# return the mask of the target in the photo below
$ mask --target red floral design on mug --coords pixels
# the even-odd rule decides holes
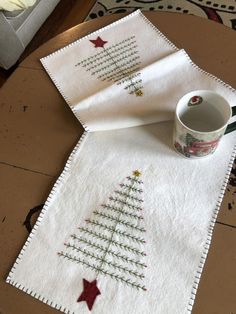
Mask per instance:
[[[201,157],[207,156],[215,152],[220,140],[224,134],[228,123],[232,115],[232,110],[230,105],[225,98],[213,91],[200,90],[191,92],[182,97],[178,103],[176,109],[175,120],[174,137],[173,137],[175,149],[184,156],[188,158]]]
[[[198,96],[194,95],[196,96],[191,97],[188,103],[188,106],[193,106],[198,105],[202,103],[203,99],[201,96]]]

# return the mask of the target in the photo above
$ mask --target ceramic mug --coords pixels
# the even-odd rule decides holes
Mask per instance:
[[[227,126],[229,121],[232,116],[232,108],[225,98],[215,92],[206,90],[196,90],[184,95],[179,101],[176,108],[175,115],[174,136],[173,134],[174,147],[179,153],[188,158],[195,158],[204,157],[214,153],[222,136],[226,133]],[[235,128],[235,123],[233,123],[227,128],[232,129],[230,132]],[[233,109],[235,115],[235,106]]]

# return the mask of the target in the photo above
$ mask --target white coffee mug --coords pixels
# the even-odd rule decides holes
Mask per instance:
[[[195,158],[204,157],[215,152],[216,149],[220,140],[225,133],[229,121],[232,116],[232,108],[225,98],[215,92],[207,90],[196,90],[184,95],[179,101],[176,108],[175,115],[174,136],[173,134],[174,147],[179,153],[188,158]]]

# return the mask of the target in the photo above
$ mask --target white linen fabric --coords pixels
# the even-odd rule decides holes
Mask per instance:
[[[172,146],[173,116],[178,99],[184,94],[195,89],[208,89],[215,90],[227,99],[232,106],[236,101],[236,95],[233,89],[221,81],[199,69],[183,50],[177,50],[164,36],[138,11],[56,52],[42,60],[43,65],[75,114],[85,127],[86,131],[72,153],[61,175],[55,185],[34,228],[7,278],[7,282],[65,313],[74,313],[123,314],[182,314],[191,312],[200,277],[208,251],[215,222],[235,154],[235,133],[225,135],[214,155],[198,160],[189,160],[177,155]],[[89,291],[85,287],[96,280],[96,287]],[[135,62],[139,68],[134,72]]]

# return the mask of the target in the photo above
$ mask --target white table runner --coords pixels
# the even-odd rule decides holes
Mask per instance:
[[[36,224],[8,277],[7,282],[66,313],[133,314],[155,313],[166,314],[182,314],[191,312],[198,285],[209,247],[215,222],[235,154],[235,133],[226,134],[214,156],[198,160],[188,160],[177,155],[172,146],[173,113],[178,100],[183,94],[195,89],[211,89],[221,94],[233,105],[236,101],[236,94],[232,88],[194,65],[184,50],[179,50],[164,37],[141,13],[138,11],[42,59],[43,65],[86,131],[72,153],[62,173],[51,192]]]

